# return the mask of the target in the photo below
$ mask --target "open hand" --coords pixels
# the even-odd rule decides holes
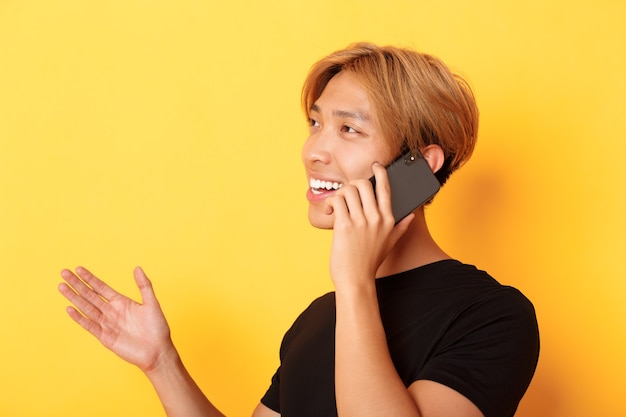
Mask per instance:
[[[136,365],[147,373],[159,364],[159,360],[174,349],[170,336],[170,330],[153,290],[151,283],[141,268],[137,267],[133,273],[142,298],[141,304],[117,292],[84,268],[78,267],[75,273],[67,269],[62,271],[61,275],[66,282],[59,284],[59,290],[74,306],[67,307],[67,312],[72,319],[94,336],[107,348],[129,363]]]

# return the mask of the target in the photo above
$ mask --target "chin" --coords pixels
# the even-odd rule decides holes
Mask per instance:
[[[326,214],[310,208],[308,215],[309,222],[313,227],[324,230],[332,230],[334,223],[334,216],[332,215]]]

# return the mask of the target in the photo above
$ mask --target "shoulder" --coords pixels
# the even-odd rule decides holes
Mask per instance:
[[[446,295],[449,299],[450,316],[449,331],[457,330],[467,337],[472,334],[487,337],[491,335],[498,340],[499,344],[518,345],[523,345],[529,350],[534,352],[538,343],[538,327],[535,309],[533,304],[521,291],[514,287],[502,284],[485,271],[468,264],[464,264],[458,261],[440,265],[437,278],[444,286]]]
[[[320,334],[325,334],[330,331],[334,331],[335,323],[335,296],[334,292],[329,292],[312,301],[298,316],[285,334],[281,346],[281,356],[294,339],[298,338],[303,333],[307,334],[307,337],[313,337]]]
[[[420,308],[429,307],[436,309],[444,309],[449,313],[474,305],[479,305],[483,303],[499,303],[506,307],[510,302],[513,309],[520,308],[525,311],[534,312],[532,304],[521,292],[512,287],[501,284],[488,273],[474,266],[451,259],[437,262],[377,280],[377,289],[382,302],[389,299],[395,302],[404,300]],[[414,302],[420,300],[420,305]]]
[[[406,272],[411,285],[416,285],[422,290],[430,290],[434,292],[445,293],[445,297],[455,299],[455,304],[459,307],[468,304],[495,303],[511,309],[534,313],[534,308],[531,301],[520,291],[514,287],[502,284],[486,271],[470,264],[466,264],[456,260],[446,260],[431,264]]]
[[[537,324],[536,315],[533,303],[519,290],[512,286],[502,284],[485,271],[479,269],[472,265],[459,264],[452,273],[461,281],[453,293],[458,293],[462,297],[467,297],[464,302],[460,303],[461,312],[469,317],[477,316],[492,323],[499,321],[510,324],[525,325],[533,332],[537,332]]]
[[[441,383],[461,393],[479,407],[486,416],[497,415],[511,415],[528,386],[536,368],[539,352],[539,331],[534,307],[531,301],[520,291],[513,287],[501,284],[487,273],[469,265],[458,263],[447,266],[440,276],[448,283],[446,293],[450,299],[441,298],[440,302],[446,303],[446,314],[440,337],[434,345],[433,354],[416,379],[426,379]]]

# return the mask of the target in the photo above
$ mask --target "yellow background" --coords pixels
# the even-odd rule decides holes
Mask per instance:
[[[486,269],[504,283],[519,287],[535,304],[542,334],[542,353],[536,376],[516,415],[524,417],[626,416],[624,387],[626,340],[626,219],[626,49],[626,4],[622,0],[428,1],[280,1],[0,0],[0,416],[163,416],[152,388],[137,369],[119,360],[71,322],[64,312],[65,302],[56,290],[61,268],[85,265],[123,292],[137,297],[131,268],[141,264],[153,280],[177,344],[193,375],[216,404],[231,415],[248,415],[265,390],[278,361],[278,347],[284,331],[313,298],[331,289],[327,268],[330,233],[313,230],[306,221],[305,184],[299,153],[307,131],[299,106],[299,89],[310,65],[319,57],[359,39],[408,46],[437,55],[470,80],[482,111],[479,144],[473,160],[449,181],[428,212],[435,235],[453,256]]]

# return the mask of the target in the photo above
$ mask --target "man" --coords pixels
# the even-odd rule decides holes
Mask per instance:
[[[406,49],[357,44],[331,54],[314,65],[303,87],[303,105],[310,124],[310,135],[303,148],[303,159],[308,179],[309,222],[315,227],[334,230],[329,269],[336,290],[317,299],[301,314],[286,334],[281,347],[281,365],[252,416],[411,416],[434,417],[512,416],[534,373],[538,356],[538,329],[532,304],[517,290],[499,284],[486,273],[449,257],[429,234],[422,206],[396,224],[391,209],[389,185],[384,167],[404,150],[420,151],[441,184],[471,156],[476,140],[478,112],[470,88],[438,59]],[[152,383],[168,416],[222,416],[202,393],[187,372],[169,337],[169,329],[147,277],[139,267],[134,273],[144,304],[137,304],[112,289],[81,267],[76,274],[64,269],[60,290],[83,314],[69,306],[68,314],[119,356],[142,369]],[[375,175],[376,190],[368,178]]]

